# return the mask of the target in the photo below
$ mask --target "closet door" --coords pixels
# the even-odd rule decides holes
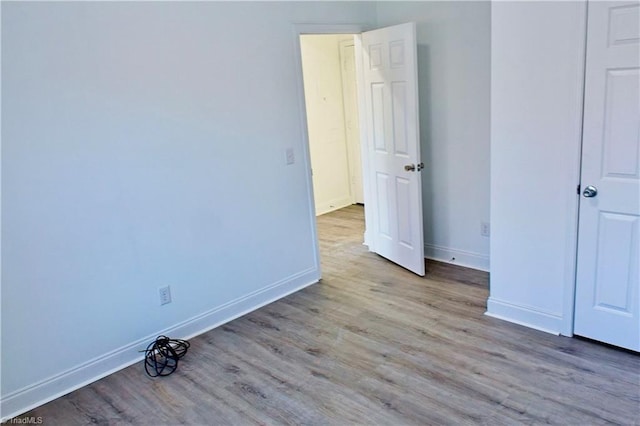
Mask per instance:
[[[639,265],[640,191],[640,2],[590,2],[588,8],[587,48],[580,209],[574,333],[640,352]]]

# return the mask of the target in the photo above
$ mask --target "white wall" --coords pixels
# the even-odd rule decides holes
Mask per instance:
[[[312,207],[307,202],[311,181],[306,171],[294,24],[360,23],[369,27],[415,21],[418,29],[422,144],[425,162],[424,189],[427,253],[436,258],[487,269],[488,240],[479,235],[479,223],[488,219],[489,159],[489,3],[399,2],[374,4],[366,2],[112,3],[2,3],[2,367],[0,414],[2,418],[54,397],[140,358],[137,352],[162,331],[178,338],[196,334],[318,279]],[[172,285],[173,304],[158,306],[158,286]],[[293,147],[298,162],[285,166],[285,149]],[[46,363],[36,348],[47,348]]]
[[[336,34],[329,35],[302,35],[300,40],[304,82],[310,155],[313,172],[313,183],[316,213],[318,215],[342,208],[353,203],[353,196],[351,188],[349,162],[349,148],[347,141],[339,42],[348,38],[348,36]]]
[[[489,268],[489,239],[480,235],[480,222],[489,222],[490,84],[490,44],[491,6],[489,2],[383,2],[377,4],[378,24],[382,26],[414,21],[417,25],[421,142],[422,155],[426,168],[423,172],[423,199],[425,255],[429,257],[458,264],[484,270]]]
[[[374,23],[376,9],[369,3],[92,3],[2,3],[2,350],[1,414],[4,419],[139,359],[139,351],[160,332],[183,338],[207,329],[308,284],[318,279],[313,213],[309,204],[310,178],[307,173],[293,23]],[[174,303],[159,307],[158,287],[170,284]],[[298,162],[285,166],[285,148],[293,147]]]
[[[555,333],[570,334],[572,329],[574,273],[575,263],[579,169],[586,7],[585,2],[495,2],[492,7],[491,118],[491,276],[488,314]]]

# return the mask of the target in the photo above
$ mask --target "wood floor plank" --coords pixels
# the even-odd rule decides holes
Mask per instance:
[[[529,424],[603,424],[640,425],[640,358],[637,354],[585,340],[555,336],[484,316],[489,285],[487,273],[436,262],[427,262],[427,275],[421,278],[369,251],[363,244],[363,206],[352,206],[318,217],[323,277],[321,282],[193,339],[191,348],[174,375],[155,379],[147,377],[141,365],[132,366],[25,414],[43,418],[44,424],[61,425],[108,424],[281,425],[335,425],[358,424],[403,425],[477,424],[500,425]]]

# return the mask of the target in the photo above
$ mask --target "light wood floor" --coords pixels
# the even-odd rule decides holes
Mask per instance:
[[[146,376],[141,363],[126,369],[26,414],[43,417],[44,424],[61,425],[92,424],[294,424],[317,425],[373,424],[396,425],[455,424],[574,424],[640,424],[640,356],[584,340],[553,336],[484,316],[488,287],[488,274],[429,261],[426,278],[420,278],[368,251],[362,246],[363,208],[354,206],[318,218],[323,270],[323,282],[299,292],[192,340],[190,350],[174,375],[154,380]]]

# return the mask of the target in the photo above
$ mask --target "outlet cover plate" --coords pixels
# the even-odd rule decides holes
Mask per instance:
[[[171,303],[171,295],[170,286],[160,287],[159,289],[160,305],[163,305]]]

